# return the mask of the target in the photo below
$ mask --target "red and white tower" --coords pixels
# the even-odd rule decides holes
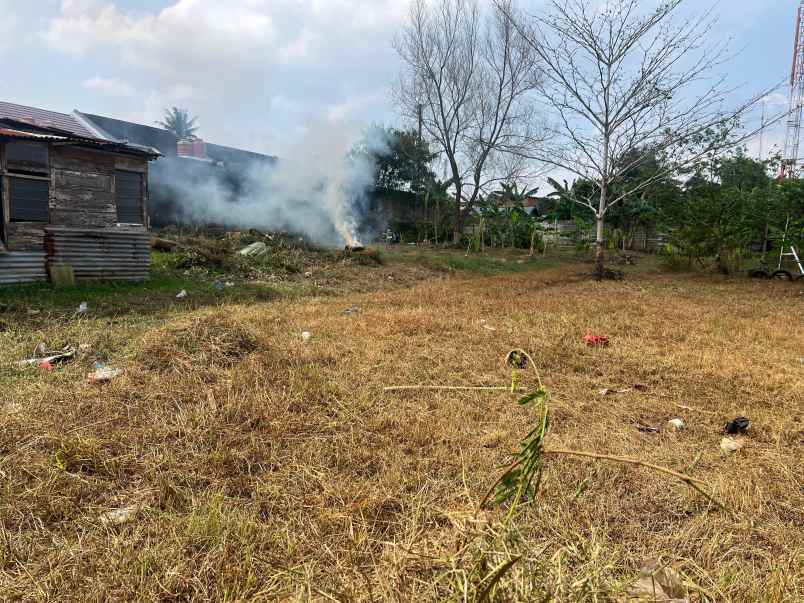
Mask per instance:
[[[781,177],[791,177],[796,175],[799,161],[799,148],[801,135],[802,115],[804,111],[804,0],[801,0],[797,12],[794,49],[790,85],[790,109],[788,117],[785,145],[781,168]]]

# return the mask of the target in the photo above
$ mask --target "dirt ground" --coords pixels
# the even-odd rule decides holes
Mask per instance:
[[[422,601],[622,601],[646,560],[658,558],[679,572],[688,601],[801,601],[804,597],[804,336],[802,283],[759,282],[637,269],[622,282],[597,283],[584,278],[576,264],[484,277],[438,272],[390,288],[386,282],[403,268],[379,267],[383,288],[362,284],[357,291],[271,299],[230,300],[151,316],[113,314],[38,314],[3,327],[0,342],[0,598],[4,601]],[[549,455],[538,497],[521,505],[505,527],[506,508],[477,507],[535,421],[535,410],[517,405],[518,395],[503,391],[383,391],[398,385],[507,386],[512,376],[503,359],[513,347],[530,352],[551,395],[548,446],[636,458],[697,477],[725,510],[677,480],[642,466]],[[41,341],[88,345],[75,362],[52,371],[11,368]],[[752,420],[741,451],[721,452],[723,424],[740,414]],[[122,376],[101,387],[85,380],[97,359],[126,370]],[[610,346],[591,349],[581,341],[587,332],[610,336]],[[521,371],[518,382],[527,392],[537,387],[533,371]],[[674,434],[664,427],[669,418],[683,418],[687,429]],[[662,428],[659,433],[642,432],[637,424]],[[603,388],[628,390],[602,395]]]

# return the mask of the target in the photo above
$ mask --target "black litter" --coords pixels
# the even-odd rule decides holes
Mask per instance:
[[[727,423],[725,426],[725,432],[728,434],[735,434],[744,433],[747,429],[749,425],[749,418],[740,416]]]

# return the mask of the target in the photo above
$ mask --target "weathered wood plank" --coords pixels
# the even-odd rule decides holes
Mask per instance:
[[[15,223],[11,222],[6,224],[7,240],[7,249],[10,251],[42,251],[44,248],[44,230],[45,224]]]
[[[54,183],[58,190],[75,189],[85,189],[91,191],[112,193],[113,189],[112,182],[112,177],[108,174],[89,172],[78,172],[70,170],[56,169],[54,171],[55,178]]]
[[[82,173],[86,172],[113,175],[115,167],[115,155],[104,153],[98,153],[72,147],[54,147],[51,157],[51,168],[58,170],[67,170]]]
[[[116,222],[116,214],[112,205],[112,212],[101,208],[96,210],[90,207],[71,208],[52,207],[50,211],[50,217],[51,223],[69,226],[100,228],[107,227],[113,227]]]
[[[139,172],[144,173],[147,171],[148,161],[141,158],[124,156],[120,155],[115,158],[115,169]]]

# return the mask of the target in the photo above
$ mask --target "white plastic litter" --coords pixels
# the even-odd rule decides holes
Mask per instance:
[[[667,430],[675,432],[683,431],[686,429],[686,425],[684,421],[679,418],[673,418],[667,422]]]
[[[483,319],[479,321],[482,328],[489,331],[496,331],[496,328],[492,326],[487,323],[487,320]]]
[[[79,313],[86,313],[88,310],[88,303],[86,302],[81,302],[77,311]]]
[[[310,332],[306,331],[305,331],[301,333],[302,339],[304,342],[308,342],[311,338],[312,336]]]
[[[88,381],[93,384],[106,383],[118,377],[123,374],[123,370],[103,366],[98,368],[92,373],[88,374]]]
[[[132,506],[118,509],[107,512],[100,516],[101,523],[107,526],[116,526],[123,525],[130,522],[135,519],[140,510],[140,506]]]
[[[727,454],[730,454],[740,450],[744,445],[744,441],[740,439],[728,437],[723,437],[720,444],[720,447],[723,452]]]
[[[268,252],[268,248],[266,244],[262,242],[256,242],[249,245],[240,251],[240,255],[245,256],[260,256],[264,255]]]
[[[188,295],[187,291],[183,289],[183,290],[180,291],[176,296],[177,299],[182,299],[187,297]]]

